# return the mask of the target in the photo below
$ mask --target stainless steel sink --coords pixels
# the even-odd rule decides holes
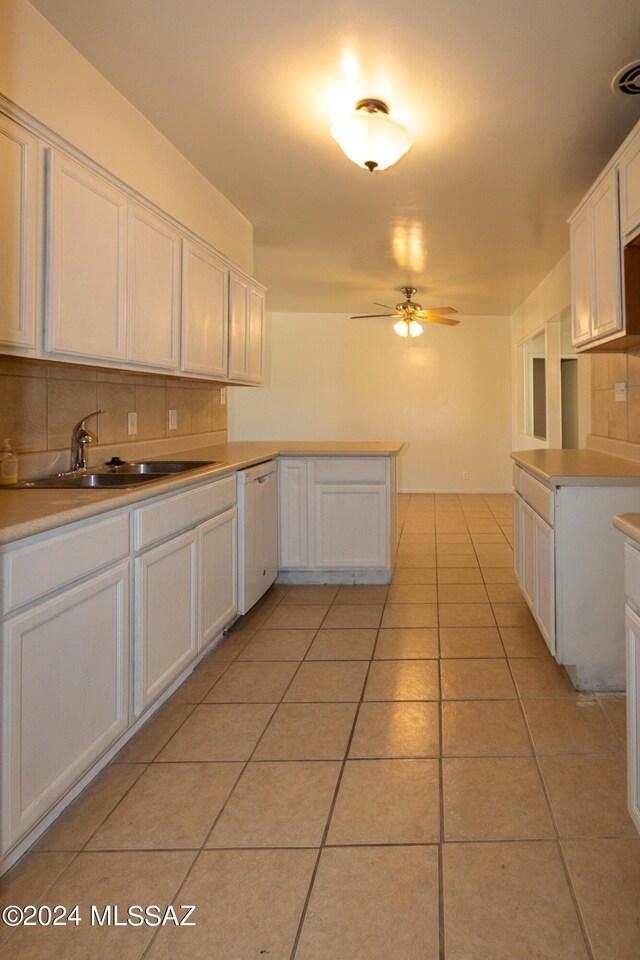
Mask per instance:
[[[73,489],[122,488],[156,480],[218,463],[216,461],[129,461],[93,469],[78,471],[30,480],[26,480],[5,489]]]
[[[108,466],[109,471],[118,475],[130,474],[170,474],[186,472],[190,470],[212,465],[218,461],[130,461],[114,466]]]

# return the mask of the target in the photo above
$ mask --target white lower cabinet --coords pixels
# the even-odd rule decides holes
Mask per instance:
[[[395,491],[395,457],[362,458],[340,457],[297,458],[281,458],[279,464],[280,578],[288,582],[336,582],[389,583],[396,546],[393,526]]]
[[[612,516],[637,510],[640,489],[602,482],[581,484],[565,482],[550,487],[524,469],[519,469],[515,478],[514,507],[514,567],[522,593],[551,652],[559,663],[565,666],[576,688],[587,691],[619,691],[625,688],[624,570],[617,534],[612,525]]]
[[[627,675],[627,715],[628,805],[629,812],[640,833],[640,616],[627,604],[626,611]]]
[[[237,511],[235,507],[199,526],[200,557],[200,614],[199,647],[205,647],[233,619],[237,611]]]
[[[135,671],[135,713],[139,714],[162,693],[195,657],[198,649],[197,634],[197,608],[198,548],[196,532],[190,532],[151,550],[135,561],[136,656]]]
[[[129,723],[129,562],[124,563],[4,622],[2,638],[2,850],[3,854],[47,813],[126,729]]]

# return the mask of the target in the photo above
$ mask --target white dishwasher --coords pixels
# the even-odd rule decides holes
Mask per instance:
[[[277,461],[271,460],[237,472],[238,490],[238,612],[243,615],[256,603],[276,579],[278,570],[278,512]]]

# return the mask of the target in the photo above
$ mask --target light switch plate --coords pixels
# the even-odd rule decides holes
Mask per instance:
[[[127,415],[127,425],[128,435],[132,436],[137,434],[138,429],[137,424],[137,412],[129,412]]]
[[[225,406],[226,402],[226,388],[222,387],[220,390],[220,404]]]
[[[625,402],[627,399],[627,383],[623,381],[615,382],[615,392],[614,394],[616,402]]]
[[[168,409],[168,429],[173,430],[177,429],[177,409]]]

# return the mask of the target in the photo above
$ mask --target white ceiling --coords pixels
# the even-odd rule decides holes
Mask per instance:
[[[255,225],[255,275],[268,285],[271,310],[373,312],[372,300],[395,303],[394,290],[407,283],[417,286],[422,305],[452,305],[465,314],[510,314],[568,248],[567,216],[640,115],[640,98],[614,96],[608,85],[614,72],[640,54],[640,3],[636,0],[480,0],[320,0],[306,5],[298,0],[32,0],[33,5],[183,152]],[[407,122],[416,138],[412,151],[392,169],[372,174],[353,166],[328,134],[336,107],[351,108],[357,99],[372,96],[388,100],[392,114]]]

